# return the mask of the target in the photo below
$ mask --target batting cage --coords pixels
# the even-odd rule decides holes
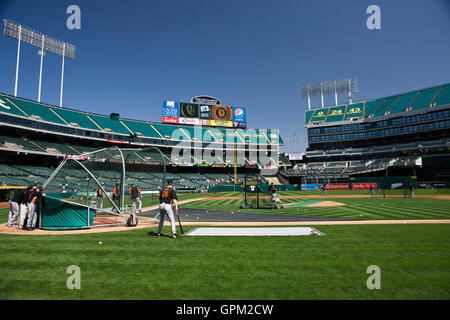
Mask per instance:
[[[248,180],[246,175],[243,181],[241,186],[243,194],[243,202],[240,207],[242,209],[249,209],[253,208],[260,209],[275,209],[282,208],[279,193],[275,192],[269,192],[270,185],[262,183],[259,177],[256,179]]]
[[[133,184],[139,188],[142,194],[157,192],[164,187],[165,182],[166,164],[165,156],[158,148],[152,147],[141,149],[121,149],[117,147],[110,147],[74,156],[67,155],[44,184],[44,194],[40,216],[40,228],[47,230],[66,230],[128,224],[130,226],[137,225],[137,201],[129,199],[129,189]],[[139,210],[142,205],[141,199],[139,199]]]

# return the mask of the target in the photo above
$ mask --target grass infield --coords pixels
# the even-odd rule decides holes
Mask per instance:
[[[175,240],[168,237],[155,237],[155,228],[96,234],[35,236],[0,235],[0,299],[235,299],[450,299],[450,225],[407,225],[369,225],[323,226],[317,228],[327,236],[312,237],[185,237]],[[368,214],[361,219],[410,219],[448,218],[450,201],[427,199],[402,199],[338,199],[347,206],[331,208],[308,208],[309,214],[319,216],[345,215],[355,218],[359,211]],[[65,271],[72,264],[81,268],[81,290],[68,290],[66,284],[69,275]],[[381,290],[369,290],[365,284],[369,276],[367,269],[372,264],[381,268]],[[233,208],[234,203],[225,204],[218,200],[190,203],[185,206],[199,207],[203,203],[211,209]],[[5,224],[8,209],[3,207],[0,211],[0,222]],[[271,210],[271,213],[292,214],[284,210]],[[149,205],[152,199],[146,198],[143,205]],[[163,233],[170,235],[169,227],[165,227]],[[185,227],[186,232],[193,227]]]

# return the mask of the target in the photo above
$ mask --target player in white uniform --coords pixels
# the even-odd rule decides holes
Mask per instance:
[[[176,227],[174,215],[172,207],[172,203],[174,205],[176,213],[178,214],[178,210],[177,197],[175,190],[173,188],[173,183],[170,179],[167,186],[160,194],[160,208],[159,206],[160,212],[160,219],[158,231],[158,235],[160,237],[166,214],[170,220],[173,237],[175,239],[178,237],[176,231]]]

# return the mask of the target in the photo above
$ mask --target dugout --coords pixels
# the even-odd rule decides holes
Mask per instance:
[[[117,147],[110,147],[90,152],[77,156],[67,156],[59,165],[43,185],[45,195],[42,202],[42,208],[39,214],[40,228],[46,230],[68,230],[117,225],[125,225],[131,213],[131,205],[126,197],[128,190],[132,183],[138,182],[137,178],[145,168],[160,173],[161,178],[154,181],[157,186],[163,190],[166,180],[166,163],[164,156],[158,148],[150,147],[143,149],[121,149]],[[102,193],[103,197],[101,203],[97,199],[98,192]],[[113,195],[113,188],[116,188],[116,195]]]

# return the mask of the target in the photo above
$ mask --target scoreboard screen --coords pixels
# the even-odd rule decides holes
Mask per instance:
[[[247,127],[246,108],[217,105],[212,105],[188,102],[181,102],[165,100],[163,102],[162,117],[162,123],[179,124],[199,125],[232,128],[240,128],[244,129]]]

